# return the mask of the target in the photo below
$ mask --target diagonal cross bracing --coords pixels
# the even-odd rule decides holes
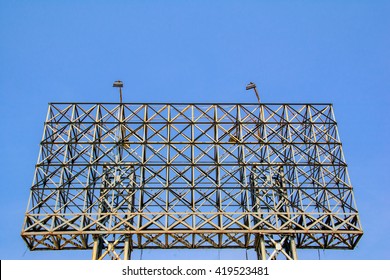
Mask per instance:
[[[279,254],[292,258],[290,247],[305,248],[354,248],[363,233],[353,195],[332,106],[328,104],[175,104],[53,103],[49,107],[29,201],[22,232],[22,236],[31,250],[92,249],[96,252],[106,249],[99,257],[110,256],[116,258],[134,248],[257,248],[259,256],[273,258]],[[267,253],[261,250],[262,246],[282,249]]]

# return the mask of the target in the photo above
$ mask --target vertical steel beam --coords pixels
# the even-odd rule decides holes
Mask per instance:
[[[139,201],[139,205],[138,212],[143,214],[144,210],[144,193],[143,189],[145,188],[146,175],[146,171],[145,167],[147,159],[147,152],[148,130],[148,105],[146,104],[144,105],[143,128],[144,128],[142,142],[142,155],[140,170],[140,178]],[[141,234],[137,234],[138,244],[138,248],[143,248],[142,241],[142,236]],[[144,216],[140,215],[138,217],[138,221],[137,228],[141,228],[143,223],[143,217]]]
[[[258,234],[256,239],[255,246],[255,252],[256,250],[258,260],[267,260],[267,253],[265,243],[264,235],[262,234]]]
[[[220,178],[220,161],[219,148],[219,144],[215,144],[214,147],[214,162],[216,163],[215,168],[215,174],[216,196],[216,204],[218,216],[218,227],[221,229],[223,225],[222,208],[222,194]],[[218,143],[219,141],[218,130],[219,126],[218,117],[218,106],[214,104],[214,143]],[[223,234],[222,233],[218,233],[218,248],[222,247],[223,238]]]
[[[195,154],[195,117],[194,106],[191,106],[191,159],[191,187],[190,185],[191,191],[191,207],[192,215],[191,224],[193,229],[197,228],[196,227],[196,207],[195,186]],[[194,231],[192,234],[191,244],[191,248],[194,248],[196,243],[196,235]]]
[[[291,235],[289,238],[291,256],[293,260],[298,260],[298,257],[296,247],[295,239],[294,235]]]
[[[124,246],[123,259],[125,260],[129,260],[131,259],[132,245],[132,240],[131,235],[126,235],[125,238],[124,242]]]
[[[92,260],[99,260],[102,253],[102,241],[100,235],[96,234],[94,234],[93,237],[93,243],[92,256]]]

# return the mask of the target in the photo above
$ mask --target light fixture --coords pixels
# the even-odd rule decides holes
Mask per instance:
[[[119,88],[120,96],[120,103],[122,103],[122,92],[123,82],[119,80],[118,80],[113,83],[113,87],[115,87]]]
[[[113,83],[113,87],[117,87],[122,88],[123,86],[123,82],[119,80],[118,80]]]
[[[258,93],[257,90],[256,84],[252,82],[251,82],[246,86],[246,90],[254,89],[255,93],[259,103],[260,103],[260,98]]]

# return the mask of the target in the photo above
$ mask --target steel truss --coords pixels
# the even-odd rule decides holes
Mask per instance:
[[[195,104],[52,103],[49,107],[29,202],[21,235],[31,250],[92,249],[93,259],[129,259],[133,248],[255,248],[259,259],[296,259],[296,248],[353,249],[363,233],[361,228],[334,115],[332,105],[327,104]]]

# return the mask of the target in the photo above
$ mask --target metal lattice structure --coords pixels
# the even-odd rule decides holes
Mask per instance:
[[[139,248],[255,248],[259,259],[296,259],[296,248],[353,249],[363,234],[360,222],[331,104],[139,104],[117,103],[51,103],[49,107],[29,202],[21,235],[31,250],[92,249],[93,259],[129,259],[132,250]]]

